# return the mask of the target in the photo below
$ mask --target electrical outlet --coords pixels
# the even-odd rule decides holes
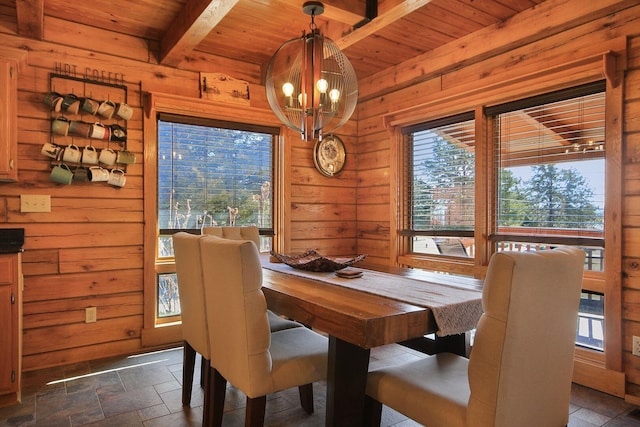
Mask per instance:
[[[87,307],[85,310],[85,323],[93,323],[97,321],[97,307]]]
[[[640,356],[640,336],[633,336],[632,353],[632,354],[636,356]]]

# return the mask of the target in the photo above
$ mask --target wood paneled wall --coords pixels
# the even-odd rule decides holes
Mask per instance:
[[[626,375],[626,392],[629,399],[637,403],[635,396],[640,396],[640,358],[631,355],[632,335],[640,335],[640,233],[638,215],[640,140],[640,34],[640,7],[624,4],[614,13],[607,13],[582,15],[576,10],[572,24],[564,27],[560,20],[534,19],[536,10],[526,11],[514,21],[527,24],[526,28],[511,25],[513,21],[492,29],[492,40],[488,44],[484,30],[469,36],[466,40],[451,47],[450,56],[441,51],[428,53],[394,68],[395,74],[385,72],[385,81],[380,81],[381,76],[361,81],[361,99],[359,103],[357,217],[358,253],[369,253],[367,261],[391,264],[396,263],[398,252],[398,189],[396,184],[401,166],[397,164],[399,137],[394,126],[431,120],[499,103],[603,78],[602,55],[609,51],[616,52],[618,67],[625,70],[622,139],[623,201],[622,237],[607,242],[608,251],[622,251],[622,273],[614,266],[622,284],[622,307],[614,310],[622,315],[622,336],[605,338],[622,348],[621,361],[612,364],[620,366]],[[445,264],[426,260],[418,264],[442,270],[468,274],[470,268],[461,264]],[[471,270],[480,275],[485,264],[478,264]],[[577,2],[566,2],[561,7],[579,7]],[[551,13],[556,18],[566,15]],[[606,378],[622,378],[614,374]]]
[[[190,69],[170,68],[157,65],[147,41],[45,16],[45,42],[17,37],[15,22],[0,12],[0,44],[28,52],[27,65],[19,76],[18,147],[19,157],[19,182],[0,185],[0,227],[25,227],[24,266],[24,371],[143,350],[141,336],[144,326],[143,242],[144,238],[143,102],[144,92],[158,92],[199,98],[199,72],[222,72],[251,83],[251,106],[268,110],[259,67],[227,59],[201,57],[187,64]],[[75,72],[75,77],[82,77],[86,69],[121,75],[128,89],[128,102],[136,110],[128,124],[128,148],[137,155],[137,163],[128,167],[126,187],[116,188],[105,184],[85,183],[66,186],[49,181],[50,163],[40,152],[42,145],[50,140],[50,113],[42,98],[50,89],[50,73]],[[341,129],[341,135],[349,152],[345,168],[338,179],[324,178],[315,169],[311,155],[314,144],[303,142],[293,131],[284,135],[286,172],[285,251],[298,251],[313,247],[327,254],[355,253],[355,231],[356,121]],[[21,213],[19,196],[23,194],[50,195],[51,213]],[[85,323],[85,307],[97,306],[97,323]],[[128,47],[123,51],[123,36]]]
[[[19,182],[0,185],[0,227],[25,227],[24,280],[24,370],[28,370],[143,350],[140,337],[143,326],[143,209],[144,195],[142,92],[153,91],[198,98],[198,72],[222,72],[251,83],[252,106],[267,109],[259,67],[232,60],[201,56],[178,69],[158,65],[146,40],[125,36],[45,16],[44,42],[18,37],[15,19],[0,13],[0,44],[28,51],[27,65],[19,77]],[[398,140],[384,125],[383,117],[416,104],[432,103],[426,110],[434,117],[474,107],[484,99],[483,88],[525,76],[605,50],[622,39],[627,48],[627,68],[625,82],[623,240],[623,362],[629,395],[640,396],[640,359],[631,355],[631,335],[640,335],[640,69],[640,5],[600,16],[584,13],[581,0],[562,2],[563,11],[574,10],[578,16],[567,22],[565,12],[556,15],[538,7],[545,17],[525,16],[512,21],[522,28],[496,26],[493,39],[487,32],[469,37],[463,45],[452,46],[450,53],[440,51],[397,66],[392,71],[360,81],[361,99],[356,116],[339,133],[348,149],[344,172],[331,179],[316,172],[311,155],[313,147],[291,132],[286,133],[283,227],[286,251],[297,252],[313,247],[327,254],[367,253],[369,262],[392,264],[397,250],[397,196],[394,185],[398,168],[391,164]],[[49,181],[49,162],[39,154],[41,146],[49,140],[50,115],[41,98],[49,89],[49,73],[55,70],[56,62],[123,74],[135,112],[129,124],[129,147],[141,161],[129,168],[125,189],[92,184],[57,185]],[[20,194],[49,194],[52,201],[52,213],[20,213]],[[84,324],[84,308],[98,306],[98,323]],[[579,69],[567,69],[568,79],[584,79]],[[533,93],[544,83],[532,78]],[[505,101],[513,94],[502,90]],[[129,48],[121,49],[123,36]]]

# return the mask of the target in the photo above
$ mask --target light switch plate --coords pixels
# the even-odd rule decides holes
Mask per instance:
[[[51,212],[51,199],[50,195],[21,195],[21,212]]]

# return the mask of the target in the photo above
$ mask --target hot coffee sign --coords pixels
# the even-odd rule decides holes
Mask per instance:
[[[124,74],[115,72],[86,67],[83,68],[76,65],[58,62],[56,62],[54,68],[54,73],[61,75],[104,83],[116,85],[125,85]]]

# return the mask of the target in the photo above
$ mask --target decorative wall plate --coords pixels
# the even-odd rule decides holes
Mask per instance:
[[[345,146],[340,138],[334,135],[328,135],[322,139],[316,142],[314,149],[314,162],[317,169],[325,176],[333,176],[340,172],[345,164],[346,154]]]

